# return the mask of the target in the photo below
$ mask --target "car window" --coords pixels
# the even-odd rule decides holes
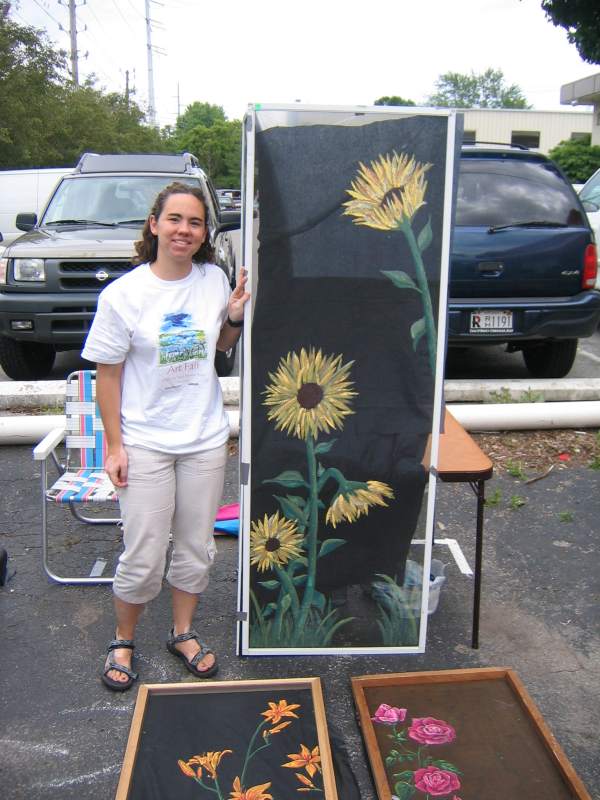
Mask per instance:
[[[468,158],[462,157],[460,163],[456,216],[456,224],[460,226],[495,226],[534,221],[552,222],[576,227],[585,226],[584,216],[571,189],[551,163],[505,158]]]
[[[600,170],[598,170],[586,183],[580,193],[580,200],[590,202],[599,207],[600,207]]]
[[[160,190],[173,181],[173,176],[119,176],[103,175],[87,177],[67,178],[62,181],[46,211],[41,224],[46,225],[63,220],[76,220],[85,219],[109,224],[127,220],[145,220],[156,196]],[[179,181],[195,186],[199,186],[199,181],[191,177],[180,177]]]

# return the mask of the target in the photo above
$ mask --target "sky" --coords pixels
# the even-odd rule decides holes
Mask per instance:
[[[189,104],[198,101],[221,105],[229,119],[241,119],[249,103],[301,103],[325,105],[371,105],[382,95],[399,95],[422,105],[435,89],[435,82],[444,72],[481,73],[489,67],[502,70],[507,84],[517,84],[535,110],[560,109],[560,85],[600,72],[600,65],[584,63],[562,29],[554,27],[541,8],[541,0],[345,0],[216,0],[150,0],[155,105],[158,125],[172,125]],[[149,100],[145,0],[76,0],[80,79],[94,73],[97,88],[124,92],[127,72],[138,103],[146,111]],[[43,28],[55,44],[69,50],[69,0],[13,0],[12,18],[17,22]]]

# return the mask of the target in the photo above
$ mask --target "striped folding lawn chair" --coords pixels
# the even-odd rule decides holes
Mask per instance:
[[[81,370],[70,374],[66,381],[66,397],[65,404],[66,426],[49,432],[33,451],[34,460],[41,462],[42,503],[42,549],[43,567],[47,575],[56,582],[67,584],[87,584],[112,583],[113,578],[89,575],[68,577],[57,575],[50,567],[48,561],[48,503],[66,506],[77,519],[91,525],[119,524],[117,492],[104,470],[106,447],[104,431],[96,400],[95,371]],[[113,504],[117,513],[111,517],[87,516],[82,510],[91,504]],[[47,462],[50,456],[60,474],[58,479],[48,488]],[[66,461],[61,465],[55,450],[64,438],[66,449]]]

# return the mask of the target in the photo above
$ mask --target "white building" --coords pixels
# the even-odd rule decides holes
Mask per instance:
[[[592,120],[591,141],[592,145],[600,145],[600,72],[585,78],[566,84],[561,87],[560,100],[561,104],[566,104],[574,106],[579,105],[589,105],[593,106]]]
[[[521,145],[536,149],[546,154],[562,141],[579,139],[592,134],[593,113],[580,110],[558,111],[549,111],[510,109],[464,109],[464,117],[464,142],[472,141]]]

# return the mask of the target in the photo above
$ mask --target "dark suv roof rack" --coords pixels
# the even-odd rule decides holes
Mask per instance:
[[[476,140],[463,140],[462,145],[463,147],[472,146],[478,146],[478,145],[499,147],[509,148],[528,151],[530,148],[525,145],[515,143],[495,142]]]
[[[75,169],[76,172],[84,173],[129,172],[160,172],[188,174],[199,167],[198,159],[192,154],[186,152],[179,154],[150,153],[136,154],[107,154],[83,153]]]

